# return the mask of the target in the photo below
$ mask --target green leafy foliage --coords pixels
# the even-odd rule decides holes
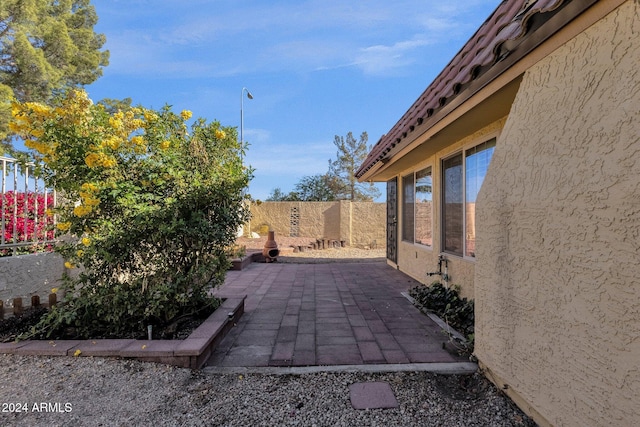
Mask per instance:
[[[234,128],[222,127],[218,121],[207,123],[199,118],[188,128],[186,122],[192,114],[188,110],[176,115],[169,107],[157,112],[137,107],[111,113],[103,105],[95,105],[81,91],[71,91],[53,107],[30,103],[16,104],[14,130],[24,137],[35,158],[45,163],[43,174],[47,184],[60,190],[64,197],[52,214],[57,216],[57,229],[65,233],[64,242],[57,249],[64,257],[70,273],[66,279],[64,304],[54,310],[37,328],[40,334],[54,334],[65,328],[80,337],[116,337],[146,331],[146,325],[165,325],[186,314],[213,309],[218,303],[211,291],[223,282],[228,267],[227,248],[234,243],[236,230],[248,219],[248,212],[243,203],[243,191],[251,176],[251,170],[244,167]]]
[[[474,332],[474,301],[466,298],[461,298],[455,288],[448,288],[437,282],[429,286],[420,285],[410,289],[409,294],[421,306],[433,312],[455,329],[472,340]]]
[[[345,138],[335,135],[334,145],[338,149],[335,160],[329,160],[329,167],[326,173],[303,177],[295,186],[295,190],[285,194],[280,188],[274,188],[266,201],[334,201],[339,200],[362,201],[372,201],[381,195],[373,183],[358,183],[355,174],[359,166],[365,159],[371,148],[367,146],[368,137],[366,132],[362,133],[358,142],[350,131]]]
[[[0,2],[0,140],[12,135],[7,128],[10,117],[10,101],[15,99],[21,102],[31,101],[48,102],[54,94],[63,89],[90,84],[102,75],[102,68],[108,64],[109,52],[100,50],[106,41],[105,36],[92,31],[98,19],[94,8],[88,0],[4,0]],[[5,140],[5,149],[12,151]]]
[[[337,190],[341,185],[337,177],[331,175],[327,174],[318,174],[311,176],[304,176],[296,185],[294,191],[287,194],[283,193],[280,188],[275,188],[267,199],[267,201],[332,201],[339,200],[339,196]]]
[[[337,191],[339,195],[338,199],[345,199],[353,201],[370,201],[380,196],[379,190],[371,183],[358,183],[355,173],[366,158],[371,149],[367,144],[368,140],[368,136],[367,132],[362,132],[358,141],[354,138],[352,132],[348,132],[346,138],[336,135],[334,140],[334,144],[337,149],[336,159],[329,162],[329,175],[334,176],[341,185]]]

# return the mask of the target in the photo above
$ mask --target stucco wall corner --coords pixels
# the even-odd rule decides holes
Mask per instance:
[[[640,250],[640,29],[640,1],[629,1],[526,71],[480,193],[476,215],[478,234],[475,274],[476,326],[476,353],[479,359],[551,424],[569,426],[600,425],[635,425],[640,419],[640,297],[638,254]]]

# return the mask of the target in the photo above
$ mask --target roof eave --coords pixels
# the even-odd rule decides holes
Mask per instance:
[[[562,6],[544,14],[538,14],[528,17],[527,22],[536,30],[517,39],[507,40],[500,44],[500,54],[496,62],[479,70],[477,78],[469,82],[454,96],[449,99],[436,111],[430,111],[428,117],[420,118],[420,125],[406,123],[400,135],[393,137],[392,131],[396,132],[401,121],[406,119],[406,113],[387,135],[383,136],[356,173],[358,181],[382,180],[376,177],[389,168],[397,159],[398,154],[408,152],[407,148],[416,142],[423,143],[429,139],[427,134],[457,111],[457,115],[480,103],[482,99],[469,102],[479,96],[489,97],[503,85],[507,85],[526,70],[527,66],[515,67],[529,54],[565,27],[569,23],[599,1],[597,0],[565,1]],[[416,104],[429,90],[433,83],[421,95],[410,109],[414,108]],[[495,86],[498,81],[498,85],[491,91],[482,91],[491,85]],[[624,0],[617,0],[613,3],[621,4]],[[453,120],[446,120],[449,125]]]

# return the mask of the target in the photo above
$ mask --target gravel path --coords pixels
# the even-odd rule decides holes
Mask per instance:
[[[31,357],[0,354],[0,425],[5,426],[293,426],[529,426],[535,425],[481,376],[447,376],[418,372],[388,373],[317,373],[300,375],[232,374],[207,374],[197,371],[129,360],[91,358]],[[399,408],[389,409],[357,410],[352,408],[349,398],[349,384],[367,381],[384,381],[390,384],[399,404]],[[14,412],[17,402],[25,412]]]
[[[155,426],[316,426],[320,427],[355,426],[536,426],[480,374],[471,376],[437,375],[424,372],[374,373],[331,372],[295,375],[260,374],[256,373],[232,374],[209,373],[157,364],[118,359],[20,356],[0,354],[0,426]],[[370,381],[384,381],[390,384],[399,404],[399,408],[389,409],[357,410],[350,405],[349,384]],[[385,249],[340,248],[299,253],[279,257],[278,262],[365,262],[385,258]],[[305,244],[315,239],[303,238],[281,238],[275,237],[280,247]],[[238,241],[249,249],[262,249],[266,238]]]

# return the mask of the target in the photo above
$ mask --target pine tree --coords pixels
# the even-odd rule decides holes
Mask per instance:
[[[59,90],[90,84],[102,75],[102,67],[108,65],[109,51],[100,51],[106,40],[105,35],[94,33],[93,28],[97,21],[97,15],[89,0],[2,0],[0,4],[0,140],[5,140],[10,136],[7,128],[12,100],[47,103]]]
[[[380,196],[379,190],[371,183],[358,183],[355,173],[360,165],[365,159],[371,148],[367,146],[368,138],[367,132],[363,132],[360,136],[359,142],[353,137],[352,132],[348,132],[346,139],[340,136],[336,135],[334,140],[334,144],[337,148],[337,159],[329,162],[329,175],[335,176],[340,184],[338,199],[347,199],[353,201],[370,201]]]

